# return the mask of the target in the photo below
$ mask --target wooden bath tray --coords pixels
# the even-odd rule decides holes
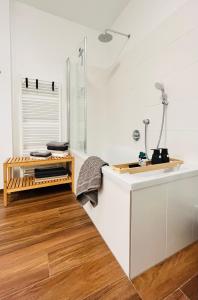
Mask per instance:
[[[169,163],[156,164],[152,165],[150,160],[146,166],[137,166],[138,164],[137,162],[133,163],[121,164],[117,165],[113,165],[112,168],[115,171],[121,173],[129,173],[133,174],[138,173],[152,171],[163,169],[173,168],[183,164],[183,161],[181,160],[171,158]]]

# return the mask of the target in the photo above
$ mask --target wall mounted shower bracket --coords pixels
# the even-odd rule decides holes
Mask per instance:
[[[126,34],[112,29],[107,29],[106,28],[105,33],[108,32],[114,33],[119,35],[127,37],[128,39],[132,36],[130,34]]]

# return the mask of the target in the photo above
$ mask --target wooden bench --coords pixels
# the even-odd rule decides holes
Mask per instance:
[[[63,158],[61,157],[51,157],[47,159],[35,159],[31,157],[14,157],[7,159],[3,166],[4,178],[4,206],[8,206],[8,194],[21,191],[40,188],[45,187],[64,184],[70,184],[72,192],[74,192],[74,158],[69,155]],[[71,175],[67,177],[68,178],[63,177],[52,179],[47,178],[46,180],[44,179],[41,181],[37,182],[34,177],[15,177],[13,172],[14,168],[34,168],[40,166],[45,166],[52,165],[55,164],[69,164],[69,167]]]

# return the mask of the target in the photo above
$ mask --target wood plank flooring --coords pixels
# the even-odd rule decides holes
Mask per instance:
[[[176,291],[167,297],[166,300],[187,300],[190,298],[187,298],[185,294],[180,290],[178,290]]]
[[[23,192],[16,195],[17,197],[16,201],[12,201],[7,208],[0,206],[0,299],[8,300],[17,299],[44,299],[56,300],[67,299],[71,300],[86,299],[115,299],[115,294],[117,299],[140,299],[132,284],[125,275],[117,262],[91,222],[85,211],[81,208],[73,195],[60,188],[58,189],[48,189],[31,192]]]
[[[3,198],[0,192],[0,300],[7,300],[82,300],[158,300],[162,299],[173,300],[198,300],[198,243],[194,244],[131,281],[126,276],[87,215],[77,202],[74,195],[60,187],[22,192],[11,196],[11,202],[7,208],[3,208],[2,202]]]
[[[140,295],[143,299],[154,300],[162,299],[179,288],[191,278],[198,273],[198,243],[194,243],[194,244],[181,251],[168,259],[162,263],[152,268],[140,276],[134,279],[133,282]],[[197,298],[198,300],[198,293]]]

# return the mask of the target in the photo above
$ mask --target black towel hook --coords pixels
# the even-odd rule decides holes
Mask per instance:
[[[36,89],[38,89],[38,79],[36,79]]]
[[[26,89],[27,87],[28,89],[28,78],[25,78]]]

